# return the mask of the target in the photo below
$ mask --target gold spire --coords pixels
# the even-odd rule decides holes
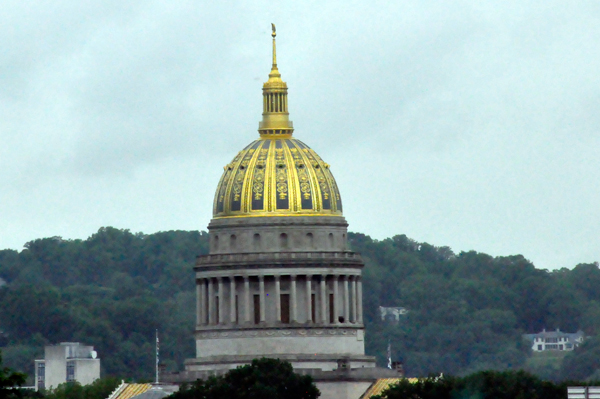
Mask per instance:
[[[293,131],[293,124],[289,119],[287,95],[287,85],[282,80],[277,67],[276,52],[276,32],[275,25],[272,23],[273,51],[273,57],[272,68],[269,74],[269,79],[263,86],[263,116],[262,120],[259,124],[259,132],[262,138],[281,138],[290,137]]]

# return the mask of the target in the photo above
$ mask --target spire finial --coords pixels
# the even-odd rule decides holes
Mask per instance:
[[[276,28],[274,24],[272,23],[271,22],[272,28],[273,46],[273,65],[275,68],[277,64],[276,55]]]
[[[277,67],[276,50],[276,27],[272,22],[273,53],[272,68],[270,72],[268,81],[263,84],[263,118],[259,125],[259,131],[262,138],[283,137],[290,137],[293,131],[293,126],[289,118],[287,96],[287,85],[282,80]]]

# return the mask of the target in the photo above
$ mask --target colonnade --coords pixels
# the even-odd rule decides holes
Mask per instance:
[[[249,276],[235,275],[212,277],[201,277],[197,279],[197,326],[236,325],[308,323],[323,325],[342,325],[363,324],[362,301],[362,279],[358,274],[338,275],[283,274],[281,275],[263,275]]]
[[[288,109],[287,98],[287,93],[283,92],[277,93],[263,93],[263,112],[268,113],[282,113],[288,112],[287,107]]]

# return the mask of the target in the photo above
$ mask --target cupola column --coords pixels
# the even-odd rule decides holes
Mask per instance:
[[[280,280],[280,276],[276,274],[275,279],[275,293],[276,315],[276,320],[277,322],[281,322],[281,295]]]
[[[196,296],[197,294],[196,303],[196,314],[197,320],[196,325],[203,325],[204,323],[203,317],[204,301],[204,289],[203,279],[198,279],[196,283]]]
[[[290,278],[291,279],[290,284],[291,307],[291,322],[293,323],[297,322],[297,302],[296,281],[296,275],[291,275]]]
[[[237,308],[236,303],[236,285],[235,276],[231,276],[230,279],[230,323],[234,325],[237,321],[237,316],[236,312]]]
[[[349,303],[350,301],[349,295],[349,291],[348,276],[343,276],[343,287],[344,313],[343,315],[344,319],[344,323],[349,323],[350,319]]]
[[[244,303],[245,309],[245,320],[244,320],[246,324],[249,324],[251,319],[250,318],[250,285],[249,278],[248,276],[244,276],[244,283],[245,305]]]
[[[219,277],[218,280],[218,297],[217,320],[217,324],[223,324],[224,322],[225,317],[224,306],[225,301],[224,288],[224,277]]]
[[[333,324],[337,324],[339,323],[338,319],[339,315],[339,305],[338,307],[339,299],[339,291],[338,282],[339,276],[334,274],[333,279],[333,305],[332,303],[333,309]]]
[[[357,308],[357,323],[363,324],[363,317],[362,296],[362,279],[361,277],[357,277],[357,294],[356,298]]]
[[[357,306],[356,302],[357,294],[356,275],[352,277],[351,286],[352,300],[351,302],[352,322],[356,324],[357,318],[357,314],[356,309],[357,311]]]
[[[320,286],[321,296],[320,294],[321,310],[321,322],[324,324],[328,323],[327,322],[327,294],[326,279],[326,275],[322,275],[321,277]]]
[[[306,278],[306,321],[309,322],[314,322],[313,318],[312,317],[312,275],[307,275]]]
[[[266,321],[265,300],[265,287],[264,276],[260,275],[262,276],[259,276],[259,280],[260,310],[260,323],[264,323]]]
[[[208,324],[211,325],[215,324],[214,295],[214,291],[212,278],[207,278],[208,284]]]

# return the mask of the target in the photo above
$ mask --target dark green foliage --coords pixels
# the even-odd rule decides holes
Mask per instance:
[[[366,343],[367,352],[376,355],[380,365],[384,365],[388,340],[392,341],[393,359],[403,359],[408,376],[421,376],[440,372],[464,375],[481,370],[499,370],[524,368],[531,344],[522,340],[522,334],[538,332],[545,328],[573,332],[581,328],[588,334],[600,333],[600,295],[597,287],[600,282],[600,270],[597,264],[579,265],[572,270],[564,269],[551,272],[537,269],[522,256],[493,257],[473,251],[454,254],[448,247],[435,247],[426,243],[419,243],[402,235],[379,241],[359,233],[350,233],[348,237],[353,250],[362,254],[366,264],[364,271],[364,311],[367,328]],[[562,373],[552,373],[547,370],[529,370],[554,379],[570,377],[585,378],[600,370],[600,364],[591,360],[600,358],[590,345],[585,345],[567,358],[573,366],[581,360],[586,364],[575,368],[582,371],[575,376],[564,368]],[[381,321],[378,311],[378,306],[401,306],[410,310],[397,324]]]
[[[161,353],[168,370],[178,369],[185,358],[193,357],[194,295],[193,265],[196,256],[207,252],[207,234],[203,232],[189,232],[175,231],[145,235],[112,228],[103,228],[86,240],[64,240],[58,237],[35,240],[27,243],[21,252],[10,250],[0,251],[0,277],[9,283],[0,289],[0,343],[10,355],[9,364],[30,375],[34,375],[33,360],[43,355],[43,345],[66,341],[78,341],[95,347],[101,357],[103,374],[139,378],[152,378],[154,372],[155,330],[159,329],[161,340]]]
[[[472,374],[462,378],[452,377],[431,377],[412,383],[407,380],[403,380],[388,389],[380,396],[373,397],[373,399],[563,399],[567,397],[567,383],[556,384],[539,379],[533,375],[522,371],[509,371],[501,372],[485,371]]]
[[[22,397],[22,393],[19,389],[25,382],[26,376],[22,373],[17,372],[7,367],[3,367],[2,357],[2,353],[0,350],[0,399],[17,398]]]
[[[113,377],[109,377],[96,380],[91,384],[83,386],[77,382],[71,382],[58,385],[58,387],[50,391],[45,392],[45,399],[105,399],[119,386],[121,382],[118,378]]]
[[[600,270],[597,264],[581,264],[570,270],[549,271],[537,269],[523,256],[494,257],[473,251],[455,254],[448,248],[417,242],[402,235],[379,241],[362,234],[349,233],[351,249],[362,254],[366,264],[363,290],[367,353],[377,356],[380,365],[384,365],[387,342],[391,339],[394,360],[403,359],[408,376],[419,376],[442,372],[461,376],[481,370],[523,369],[530,345],[521,339],[522,334],[557,328],[573,332],[580,328],[588,335],[600,334]],[[170,371],[180,368],[184,359],[194,356],[193,330],[195,302],[193,266],[196,255],[207,253],[208,235],[204,232],[169,231],[148,235],[108,227],[101,229],[86,240],[64,240],[58,237],[30,241],[22,251],[0,250],[0,277],[8,283],[0,289],[0,345],[5,351],[5,361],[11,367],[33,376],[33,359],[41,356],[45,344],[67,341],[78,341],[95,346],[102,360],[103,373],[107,375],[151,379],[154,371],[154,331],[158,327],[161,337],[161,357]],[[559,372],[549,367],[529,370],[550,379],[600,377],[600,345],[592,340],[565,357],[565,364]],[[380,321],[378,306],[402,306],[410,311],[398,324]]]
[[[320,396],[320,392],[313,383],[312,377],[295,374],[290,363],[276,359],[263,359],[254,359],[250,365],[241,366],[220,377],[212,377],[205,381],[200,380],[188,386],[184,386],[176,393],[168,397],[172,399],[220,399],[224,398],[233,399],[314,399]]]

